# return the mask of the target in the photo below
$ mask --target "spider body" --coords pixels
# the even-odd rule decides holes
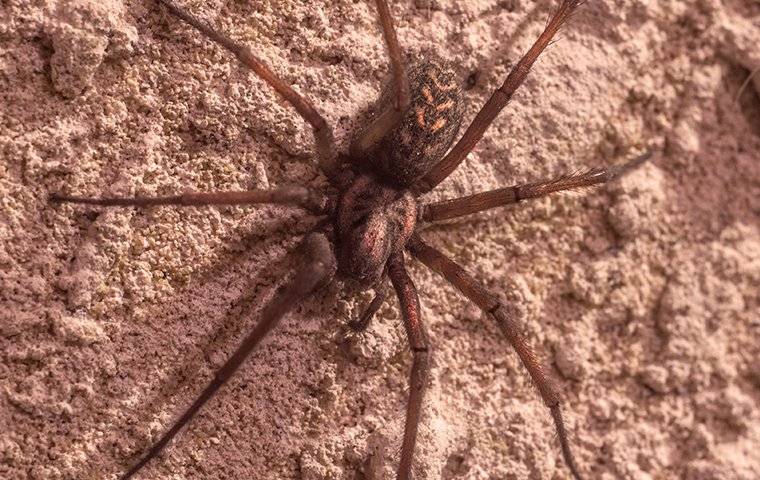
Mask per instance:
[[[435,203],[421,203],[420,195],[435,188],[463,161],[527,76],[534,62],[582,1],[562,0],[530,50],[515,64],[501,87],[494,91],[453,147],[449,150],[460,128],[464,106],[455,67],[433,56],[406,68],[386,0],[375,0],[390,59],[393,80],[380,96],[367,125],[352,139],[348,156],[339,155],[328,123],[305,97],[301,96],[257,58],[252,49],[237,43],[168,0],[160,0],[167,10],[231,53],[284,98],[313,129],[318,165],[332,185],[329,195],[305,186],[283,186],[270,189],[229,192],[192,192],[167,197],[97,198],[52,194],[51,201],[113,206],[283,204],[298,207],[325,219],[304,236],[298,251],[301,261],[270,300],[262,307],[259,321],[196,399],[138,461],[120,478],[129,479],[160,453],[176,435],[237,371],[244,361],[287,312],[337,275],[357,289],[374,288],[377,294],[360,320],[349,324],[357,331],[368,327],[369,319],[385,300],[378,285],[389,278],[398,299],[412,360],[409,378],[409,396],[396,479],[411,479],[416,439],[430,374],[429,355],[434,347],[423,322],[417,290],[405,267],[405,256],[410,254],[444,278],[499,325],[529,374],[554,421],[565,463],[576,480],[582,478],[570,448],[569,436],[563,420],[560,394],[521,332],[521,326],[506,303],[446,255],[423,241],[418,225],[479,212],[560,191],[606,183],[642,164],[649,156],[649,152],[624,164],[538,182],[502,188]],[[365,479],[381,480],[383,469],[380,459],[365,470]]]
[[[339,272],[346,281],[360,289],[368,288],[379,282],[389,257],[403,249],[413,232],[417,221],[418,202],[409,190],[396,188],[388,184],[372,173],[360,173],[355,175],[347,190],[340,195],[335,216],[336,244]]]
[[[410,100],[408,104],[401,112],[395,112],[392,82],[386,87],[373,108],[368,127],[360,130],[351,147],[351,152],[354,157],[349,164],[349,186],[340,194],[336,213],[337,253],[339,272],[344,279],[359,288],[367,288],[379,283],[390,255],[403,251],[416,226],[419,203],[413,188],[414,183],[440,161],[453,142],[461,125],[464,109],[462,93],[453,65],[432,54],[424,59],[414,61],[408,71]],[[374,138],[378,123],[387,117],[396,117],[396,125],[379,138]],[[361,170],[355,173],[350,165],[355,165]]]

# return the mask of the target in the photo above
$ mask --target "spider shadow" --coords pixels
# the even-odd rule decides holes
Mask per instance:
[[[499,65],[504,64],[507,70],[518,61],[519,57],[523,54],[519,49],[515,49],[514,45],[521,39],[526,38],[525,34],[529,27],[540,18],[543,13],[549,14],[542,4],[538,3],[529,11],[527,15],[522,16],[517,25],[506,37],[495,50],[484,55],[485,59],[480,61],[476,67],[476,75],[474,87],[480,89],[486,85],[494,69]],[[497,21],[489,27],[496,39],[499,38],[505,33],[501,31],[502,27]],[[496,81],[500,83],[504,81],[504,73]]]
[[[474,84],[467,88],[467,91],[474,87],[479,90],[486,86],[490,80],[499,84],[503,82],[506,74],[502,74],[498,77],[493,77],[492,72],[502,64],[507,71],[516,64],[519,59],[527,50],[529,43],[522,47],[514,47],[534,37],[526,33],[534,24],[547,23],[559,4],[553,0],[544,0],[536,3],[525,15],[521,15],[517,25],[508,33],[503,32],[503,25],[497,21],[489,22],[491,34],[495,39],[505,37],[494,50],[480,56],[484,57],[475,65]],[[547,48],[546,52],[551,52],[553,44],[562,41],[563,32],[570,29],[573,35],[578,37],[593,36],[603,39],[618,36],[616,30],[621,22],[615,20],[616,15],[606,4],[594,2],[589,2],[572,15],[567,25],[563,26],[560,30],[557,37]],[[633,15],[633,21],[637,23],[643,23],[643,15]],[[545,54],[538,58],[539,65],[546,56]]]
[[[263,234],[257,231],[224,248],[220,261],[196,272],[193,281],[156,307],[150,307],[139,317],[149,319],[144,322],[123,322],[122,341],[117,343],[119,369],[125,372],[103,389],[114,388],[113,383],[122,384],[117,390],[125,390],[128,396],[116,395],[118,405],[115,410],[126,411],[110,428],[102,443],[118,446],[112,453],[114,461],[98,465],[97,469],[107,468],[109,472],[121,471],[140,457],[169,426],[200,391],[237,345],[237,340],[246,333],[257,320],[260,310],[292,268],[295,260],[288,254],[297,244],[302,232],[286,237],[281,234]],[[288,222],[277,220],[265,229],[278,229]],[[142,391],[144,395],[135,399],[134,391]],[[155,419],[163,419],[159,427],[155,428]],[[85,467],[92,478],[93,467]],[[135,372],[144,372],[141,377],[135,378]],[[282,247],[286,252],[270,252]],[[256,262],[264,254],[265,261]],[[172,420],[164,420],[167,413]]]

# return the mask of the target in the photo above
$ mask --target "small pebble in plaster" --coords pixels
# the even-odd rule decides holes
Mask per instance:
[[[750,425],[755,403],[751,397],[735,386],[731,386],[717,391],[702,392],[697,395],[695,403],[698,418],[709,420],[718,420],[722,422],[730,429],[738,433],[746,432]]]
[[[589,410],[594,418],[600,421],[605,422],[609,422],[613,417],[614,406],[611,401],[607,399],[602,397],[594,400],[590,409]]]
[[[659,365],[652,365],[643,369],[639,374],[639,379],[641,383],[655,392],[661,394],[667,393],[669,389],[668,386],[668,371],[663,367]]]
[[[21,447],[14,441],[8,438],[0,438],[0,462],[7,465],[17,465],[23,458],[23,453]]]
[[[101,326],[95,321],[83,317],[75,316],[65,316],[65,315],[53,320],[52,325],[52,329],[54,333],[65,341],[80,345],[89,345],[103,341],[107,338]]]
[[[131,54],[137,41],[136,29],[122,20],[121,15],[123,7],[111,1],[74,0],[63,2],[57,14],[62,22],[48,32],[54,52],[50,60],[53,88],[67,99],[78,96],[91,84],[97,70],[107,55],[113,58],[121,58]]]
[[[482,309],[472,302],[468,302],[462,310],[461,314],[461,318],[466,321],[471,322],[477,322],[482,320],[484,314]]]
[[[723,460],[709,459],[699,459],[691,462],[686,466],[683,478],[685,480],[713,480],[717,479],[724,480],[739,480],[755,478],[751,472],[747,471],[739,471],[737,466],[725,464]]]
[[[270,185],[265,165],[261,162],[256,162],[254,168],[254,178],[255,188],[266,189],[270,188]]]
[[[570,267],[570,273],[568,281],[569,290],[574,297],[579,300],[595,306],[600,306],[604,304],[611,290],[611,279],[615,274],[615,265],[611,262],[607,260],[601,260],[587,264],[575,264]]]
[[[624,239],[630,240],[644,233],[655,233],[655,229],[662,221],[662,211],[666,200],[666,188],[663,172],[650,161],[638,169],[623,177],[613,189],[615,201],[608,214],[608,221],[617,234]]]
[[[715,439],[713,434],[704,424],[700,423],[695,428],[691,430],[691,433],[687,441],[687,447],[694,452],[712,452],[715,445]]]
[[[300,478],[304,480],[325,480],[333,478],[338,478],[340,472],[336,465],[334,456],[334,452],[329,451],[329,446],[323,446],[309,445],[301,452],[299,460],[300,472]]]
[[[681,118],[668,137],[667,144],[668,153],[676,155],[695,155],[701,150],[701,144],[698,126],[701,120],[698,116],[694,117],[689,116]]]
[[[555,346],[554,353],[554,361],[561,374],[566,378],[575,380],[579,380],[585,377],[587,373],[586,362],[583,355],[586,350],[579,347],[574,341],[562,340],[559,344]]]
[[[105,37],[65,26],[56,30],[51,36],[54,53],[51,59],[51,68],[53,85],[56,91],[66,98],[72,98],[82,93],[91,83],[97,69],[103,61],[108,41]]]

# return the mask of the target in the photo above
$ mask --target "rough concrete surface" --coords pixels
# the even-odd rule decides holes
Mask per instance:
[[[297,209],[265,207],[113,209],[47,204],[49,191],[86,195],[170,194],[188,189],[215,190],[298,184],[327,186],[315,165],[311,133],[294,111],[252,74],[150,0],[4,0],[0,10],[0,479],[113,479],[129,465],[194,397],[256,321],[260,307],[291,269],[286,253],[315,222]],[[463,165],[429,198],[440,199],[625,161],[650,146],[656,152],[649,163],[614,185],[546,198],[461,219],[426,231],[425,236],[516,307],[527,335],[561,385],[579,462],[588,479],[760,479],[760,73],[739,93],[741,85],[760,64],[760,4],[753,0],[590,1],[582,7]],[[374,444],[386,438],[393,458],[400,443],[410,357],[395,300],[388,302],[366,334],[348,335],[344,326],[369,301],[368,294],[350,298],[336,282],[296,309],[163,455],[140,475],[147,479],[362,479],[364,461]],[[434,379],[425,403],[415,470],[419,479],[568,479],[549,416],[524,370],[495,324],[436,275],[410,259],[434,349]],[[367,1],[185,0],[181,4],[248,45],[325,114],[343,147],[360,111],[377,98],[389,71],[373,4]],[[469,120],[541,30],[555,2],[519,0],[405,0],[391,3],[402,45],[411,56],[430,50],[453,60],[465,85]],[[388,460],[386,478],[393,478],[394,458]]]

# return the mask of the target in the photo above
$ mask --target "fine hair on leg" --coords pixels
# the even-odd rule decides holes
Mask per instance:
[[[315,214],[327,214],[328,206],[327,197],[319,192],[300,186],[287,186],[273,189],[261,190],[214,192],[186,192],[181,194],[168,196],[107,197],[90,197],[63,195],[56,193],[50,195],[49,200],[54,203],[69,203],[86,204],[99,206],[138,207],[165,206],[187,206],[232,205],[277,204],[299,206]]]
[[[499,207],[517,203],[523,200],[538,198],[556,192],[600,185],[617,179],[640,166],[651,157],[652,152],[648,151],[626,163],[605,168],[592,169],[587,172],[562,176],[549,180],[507,187],[453,199],[427,204],[422,207],[420,217],[424,222],[435,222],[471,214]]]

